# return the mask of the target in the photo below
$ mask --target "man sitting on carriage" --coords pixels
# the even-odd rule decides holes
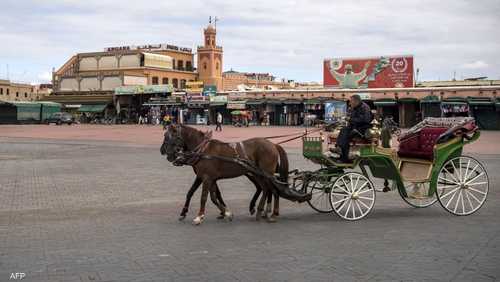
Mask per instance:
[[[350,99],[350,109],[348,123],[346,127],[342,128],[336,142],[336,146],[340,149],[340,157],[339,161],[345,163],[349,163],[349,152],[350,142],[356,137],[364,138],[366,130],[370,128],[373,117],[369,106],[360,99],[362,98],[358,95],[353,95]]]

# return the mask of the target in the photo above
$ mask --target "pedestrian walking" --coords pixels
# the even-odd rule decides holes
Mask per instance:
[[[221,113],[219,112],[217,113],[216,122],[216,127],[215,131],[222,131],[222,126],[223,118]]]

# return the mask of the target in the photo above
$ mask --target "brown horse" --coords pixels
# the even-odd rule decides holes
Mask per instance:
[[[253,138],[237,143],[224,143],[210,138],[203,132],[187,126],[179,125],[170,125],[167,129],[161,149],[162,155],[167,155],[167,159],[177,165],[181,165],[179,154],[183,152],[192,153],[193,157],[186,163],[193,166],[196,177],[195,182],[187,195],[186,204],[189,205],[189,200],[201,181],[203,188],[200,209],[197,217],[193,220],[193,224],[200,224],[204,219],[206,201],[209,193],[212,201],[219,208],[221,215],[231,218],[232,215],[223,202],[217,187],[216,181],[220,179],[234,178],[245,175],[259,188],[263,190],[263,195],[259,203],[256,215],[257,220],[263,215],[265,199],[270,195],[274,195],[274,208],[270,220],[274,220],[279,214],[279,194],[269,179],[257,175],[245,166],[230,160],[241,159],[247,160],[266,175],[273,175],[279,167],[280,181],[286,181],[288,177],[288,160],[285,152],[282,147],[262,138]],[[267,209],[263,216],[267,217]],[[183,211],[188,209],[185,204]],[[186,213],[181,213],[182,218]]]

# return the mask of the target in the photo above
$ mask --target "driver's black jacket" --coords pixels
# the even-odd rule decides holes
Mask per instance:
[[[370,124],[372,120],[372,115],[370,107],[365,103],[361,101],[361,104],[351,110],[350,115],[349,124],[348,126],[351,130],[356,129],[361,133],[364,134],[365,131],[371,126]]]

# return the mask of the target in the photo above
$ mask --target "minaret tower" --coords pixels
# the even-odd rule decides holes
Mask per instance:
[[[208,26],[204,30],[204,45],[198,47],[197,51],[198,55],[197,68],[199,76],[199,80],[203,81],[205,86],[209,86],[214,85],[217,87],[217,91],[222,91],[222,65],[223,51],[222,47],[216,45],[216,28],[217,20],[216,16],[214,20],[215,28],[212,24],[212,17],[210,17]]]

